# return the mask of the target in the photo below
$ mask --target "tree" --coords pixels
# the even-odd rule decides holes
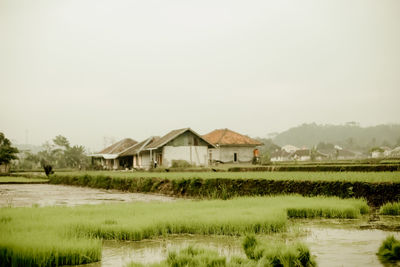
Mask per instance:
[[[81,165],[86,165],[87,161],[87,157],[85,154],[85,150],[83,146],[76,146],[78,145],[71,147],[67,148],[64,152],[64,155],[67,166],[69,166],[75,168],[80,168],[83,166]]]
[[[57,145],[61,147],[64,147],[66,149],[70,148],[70,144],[67,138],[61,135],[56,136],[53,140],[53,142],[56,146]]]
[[[17,148],[11,146],[11,142],[6,138],[4,134],[0,132],[0,165],[4,164],[8,164],[12,161],[11,160],[17,159],[17,158],[16,154],[19,152]]]

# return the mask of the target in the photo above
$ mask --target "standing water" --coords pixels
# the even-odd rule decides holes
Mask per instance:
[[[359,220],[294,220],[306,233],[298,239],[308,245],[319,266],[382,266],[376,254],[380,245],[388,235],[393,235],[400,240],[400,218],[386,216],[374,222],[369,222],[365,226],[365,221]],[[72,206],[86,204],[96,204],[143,201],[175,201],[172,197],[150,194],[130,193],[113,190],[94,189],[81,187],[43,184],[8,184],[0,186],[0,207],[41,206],[61,205]],[[180,249],[192,245],[212,249],[229,258],[234,255],[244,257],[243,251],[241,247],[241,238],[224,236],[198,236],[184,235],[171,237],[164,239],[147,240],[135,242],[103,241],[102,262],[90,264],[89,266],[123,266],[132,261],[147,264],[159,262],[167,257],[168,251]],[[376,229],[379,224],[395,226],[396,231],[384,231]],[[373,229],[360,229],[364,227]]]
[[[99,204],[142,201],[174,201],[172,197],[150,194],[135,193],[123,192],[116,190],[95,189],[83,187],[43,184],[0,184],[0,207],[17,207],[37,205],[40,206],[52,206],[56,205],[71,206],[89,204]]]

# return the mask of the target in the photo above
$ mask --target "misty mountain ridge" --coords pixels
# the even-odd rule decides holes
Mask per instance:
[[[289,144],[299,147],[305,146],[310,148],[317,145],[322,142],[336,144],[350,149],[361,150],[368,148],[380,146],[386,146],[391,147],[400,146],[400,124],[385,124],[366,127],[362,127],[357,123],[351,122],[341,125],[337,125],[327,124],[323,125],[314,123],[305,123],[299,126],[291,128],[278,134],[272,139],[274,143],[281,146]]]

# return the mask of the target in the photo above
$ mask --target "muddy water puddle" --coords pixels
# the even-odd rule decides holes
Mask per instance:
[[[385,231],[376,229],[366,229],[362,230],[352,229],[325,228],[317,227],[309,227],[304,229],[308,232],[306,237],[302,238],[302,241],[308,245],[313,255],[315,255],[319,266],[382,266],[376,254],[383,240],[389,235],[393,235],[397,238],[400,238],[400,232]]]
[[[84,266],[99,267],[124,266],[131,262],[135,262],[145,264],[157,263],[167,258],[168,252],[182,249],[190,246],[208,248],[216,251],[221,255],[225,255],[228,259],[232,256],[240,256],[245,257],[241,247],[241,239],[237,237],[219,236],[209,236],[187,235],[181,236],[173,236],[166,239],[144,240],[139,242],[103,241],[102,261]]]
[[[131,193],[114,190],[106,190],[72,186],[41,184],[2,184],[0,187],[0,207],[43,206],[71,206],[89,204],[96,204],[115,203],[140,201],[144,202],[155,201],[174,201],[172,197],[151,194]]]

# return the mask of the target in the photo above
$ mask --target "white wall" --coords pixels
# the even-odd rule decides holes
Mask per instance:
[[[208,166],[208,146],[163,146],[163,166],[170,167],[172,163],[172,160],[184,160],[194,165],[199,165]]]
[[[142,168],[147,169],[151,167],[152,163],[150,160],[150,152],[148,151],[144,151],[140,153],[139,158],[140,168]]]
[[[251,162],[253,158],[253,152],[255,148],[253,147],[221,147],[214,149],[210,149],[212,152],[212,159],[215,160],[219,160],[223,162],[233,162],[234,158],[234,153],[237,153],[239,162]]]

